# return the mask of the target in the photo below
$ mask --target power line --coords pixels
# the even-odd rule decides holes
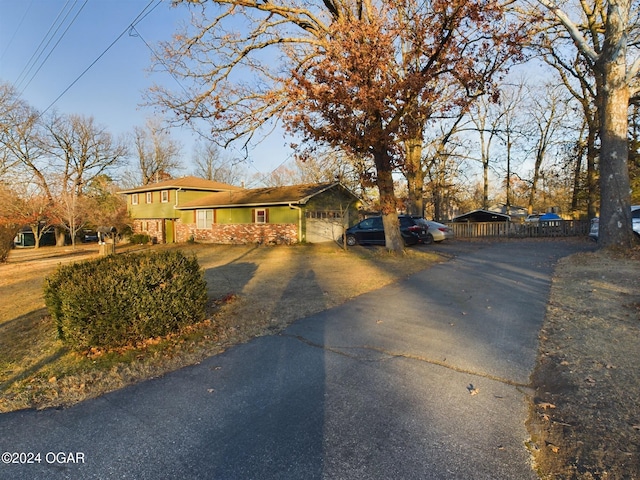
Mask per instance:
[[[84,4],[80,8],[60,37],[44,59],[42,61],[27,83],[22,90],[21,93],[29,86],[35,77],[44,65],[68,31],[80,14],[88,2],[88,0],[85,0]]]
[[[156,8],[160,4],[162,0],[150,0],[148,4],[143,9],[127,27],[116,37],[114,41],[109,44],[106,49],[67,86],[55,99],[55,100],[41,112],[40,116],[44,115],[52,106],[56,103],[90,70],[127,32]],[[149,12],[145,13],[154,2],[158,2],[156,4]]]
[[[17,89],[25,81],[26,77],[31,71],[47,49],[59,30],[65,22],[67,18],[77,3],[78,0],[74,0],[74,4],[67,10],[70,0],[67,0],[66,2],[54,20],[29,59],[22,70],[15,83]]]
[[[21,19],[18,23],[14,32],[5,49],[0,57],[0,60],[2,60],[12,44],[17,34],[20,30],[24,21],[33,5],[33,0],[31,0]]]
[[[187,90],[183,85],[175,74],[167,65],[164,61],[145,40],[136,28],[135,25],[131,25],[129,33],[130,36],[139,38],[150,51],[157,61],[161,63],[165,68],[170,75],[182,89],[185,93],[189,94]]]

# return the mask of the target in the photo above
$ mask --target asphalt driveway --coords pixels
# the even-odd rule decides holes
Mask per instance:
[[[586,243],[521,241],[467,246],[452,244],[433,247],[451,251],[455,258],[398,283],[364,295],[341,306],[298,321],[280,335],[259,338],[196,365],[68,408],[0,414],[0,479],[117,478],[158,479],[536,479],[525,444],[529,376],[535,363],[538,331],[543,321],[553,267],[558,258],[591,247]]]

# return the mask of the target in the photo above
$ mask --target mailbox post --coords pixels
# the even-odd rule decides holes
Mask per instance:
[[[98,241],[100,250],[99,254],[104,256],[108,255],[115,254],[115,242],[117,231],[116,227],[100,227],[97,229],[98,237]]]

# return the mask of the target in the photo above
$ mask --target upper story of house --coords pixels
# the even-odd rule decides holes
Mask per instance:
[[[183,205],[203,198],[217,192],[232,192],[242,190],[241,187],[191,176],[180,177],[124,190],[118,192],[127,196],[127,205],[132,218],[162,218],[169,219],[179,217],[178,208]]]

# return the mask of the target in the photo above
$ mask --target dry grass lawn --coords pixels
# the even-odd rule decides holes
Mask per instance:
[[[396,281],[441,260],[436,254],[409,248],[404,256],[389,255],[383,248],[353,248],[346,252],[335,245],[260,246],[180,245],[147,247],[152,249],[175,248],[196,254],[205,274],[210,302],[208,320],[175,336],[151,340],[145,344],[112,352],[94,351],[82,355],[68,351],[56,337],[55,326],[47,314],[43,299],[43,279],[62,263],[85,260],[97,256],[99,246],[92,244],[69,249],[52,247],[11,251],[8,262],[0,266],[0,411],[67,405],[194,363],[254,337],[279,331],[295,320],[340,304],[353,297]]]

